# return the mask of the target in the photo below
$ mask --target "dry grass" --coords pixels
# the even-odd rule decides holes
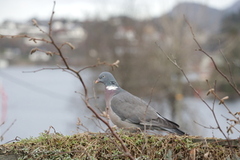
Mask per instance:
[[[0,146],[0,159],[8,155],[15,155],[15,159],[35,159],[33,160],[42,159],[114,159],[127,159],[119,144],[111,135],[110,133],[82,133],[69,136],[64,136],[58,133],[52,134],[43,133],[37,138],[24,139],[18,142],[6,144]],[[231,141],[232,145],[230,148],[224,139],[202,139],[198,137],[167,135],[169,136],[149,135],[141,133],[136,133],[120,132],[119,135],[121,137],[135,159],[239,159],[240,155],[240,139]]]

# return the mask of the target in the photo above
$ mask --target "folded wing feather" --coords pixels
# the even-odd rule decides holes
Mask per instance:
[[[134,124],[144,126],[150,126],[154,128],[158,127],[163,128],[178,128],[179,126],[175,123],[163,117],[153,108],[141,99],[135,96],[124,90],[114,96],[113,97],[111,101],[111,107],[114,112],[120,117],[122,121],[127,121]]]

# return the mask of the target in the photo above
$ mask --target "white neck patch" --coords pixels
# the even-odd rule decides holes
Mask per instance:
[[[116,90],[118,87],[114,85],[110,85],[112,86],[107,86],[106,89],[109,90]]]

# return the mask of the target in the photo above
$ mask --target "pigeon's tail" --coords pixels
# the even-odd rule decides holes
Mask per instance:
[[[186,133],[177,128],[162,128],[165,130],[171,133],[174,133],[180,135],[186,135]]]

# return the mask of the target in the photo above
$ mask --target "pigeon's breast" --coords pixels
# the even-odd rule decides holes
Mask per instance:
[[[107,90],[106,88],[105,93],[105,99],[107,107],[111,105],[110,104],[111,100],[116,93],[116,91],[114,90]]]

